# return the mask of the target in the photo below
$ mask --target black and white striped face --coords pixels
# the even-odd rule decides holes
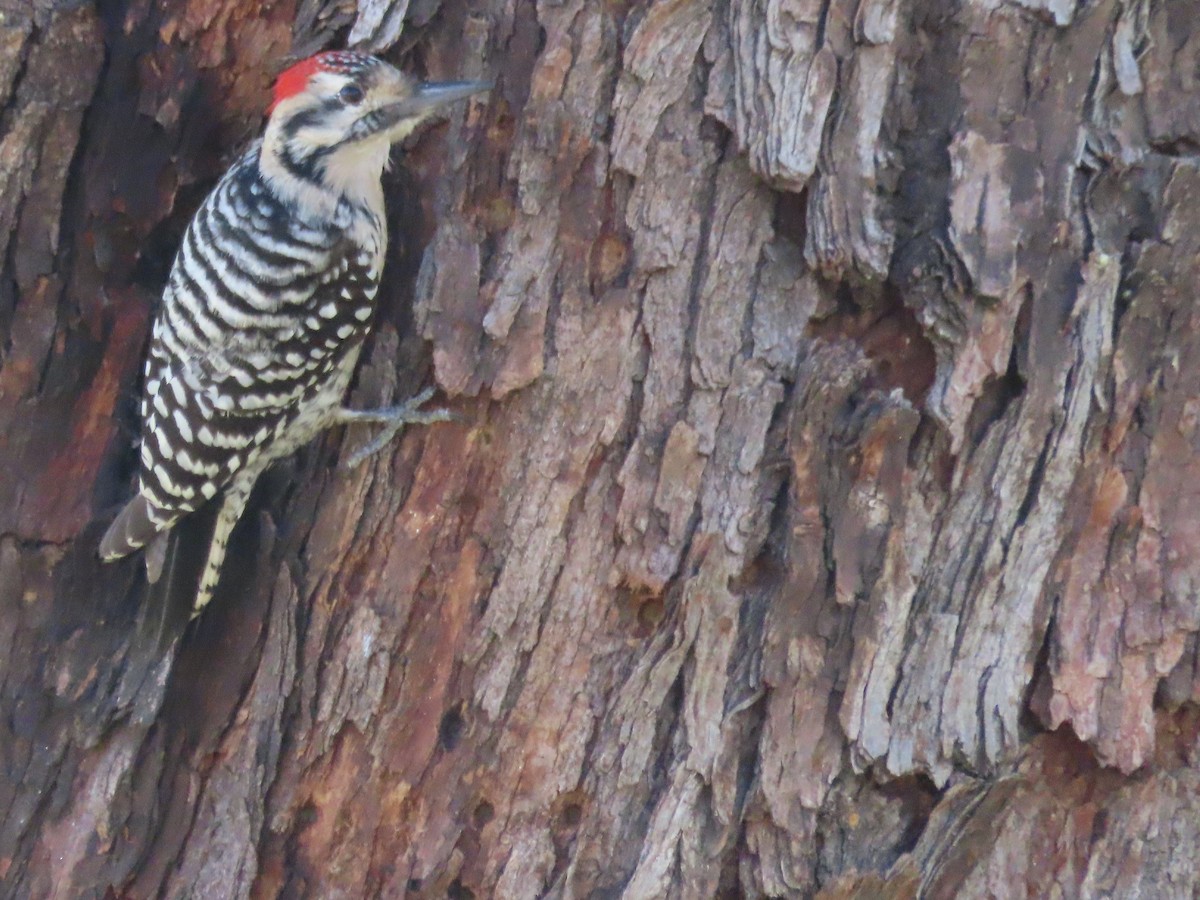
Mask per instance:
[[[303,156],[326,153],[341,145],[372,138],[387,140],[389,136],[376,129],[365,128],[363,124],[378,116],[379,110],[402,101],[415,90],[412,81],[393,67],[374,57],[348,52],[323,53],[284,71],[277,81],[268,130],[277,130],[282,140]]]
[[[478,81],[422,85],[380,59],[351,51],[321,53],[286,70],[278,79],[263,148],[294,176],[343,193],[355,193],[379,178],[391,145],[407,136],[415,127],[444,105],[488,88]]]

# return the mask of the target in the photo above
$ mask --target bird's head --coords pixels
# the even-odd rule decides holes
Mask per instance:
[[[376,57],[352,51],[329,51],[307,58],[281,73],[276,82],[263,145],[294,175],[336,189],[352,189],[358,181],[378,181],[390,147],[447,104],[489,89],[489,84],[475,81],[420,83]]]

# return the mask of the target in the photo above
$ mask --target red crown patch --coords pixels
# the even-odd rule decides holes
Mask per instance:
[[[279,75],[274,86],[273,99],[267,111],[269,115],[278,104],[306,89],[310,76],[319,71],[324,71],[351,74],[367,69],[374,61],[372,57],[353,51],[326,51],[307,58],[291,66]]]

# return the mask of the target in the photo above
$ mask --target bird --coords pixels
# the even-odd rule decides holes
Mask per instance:
[[[383,447],[407,424],[427,424],[452,418],[446,410],[422,410],[433,393],[429,388],[399,406],[369,410],[346,409],[343,400],[373,318],[388,237],[382,182],[392,146],[448,104],[487,91],[492,85],[482,81],[421,82],[375,56],[346,50],[321,52],[287,67],[276,79],[263,133],[233,164],[196,211],[184,234],[153,322],[144,368],[140,410],[142,422],[136,494],[122,508],[98,544],[99,558],[111,562],[145,547],[147,576],[165,606],[178,602],[179,593],[191,594],[190,617],[194,619],[210,601],[219,578],[230,536],[262,471],[333,426],[358,423],[382,425],[379,435],[351,459],[352,466]]]

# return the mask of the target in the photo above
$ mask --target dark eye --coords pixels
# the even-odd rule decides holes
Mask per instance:
[[[346,104],[352,106],[357,106],[364,100],[364,93],[361,87],[356,84],[351,83],[344,86],[339,92],[339,98]]]

